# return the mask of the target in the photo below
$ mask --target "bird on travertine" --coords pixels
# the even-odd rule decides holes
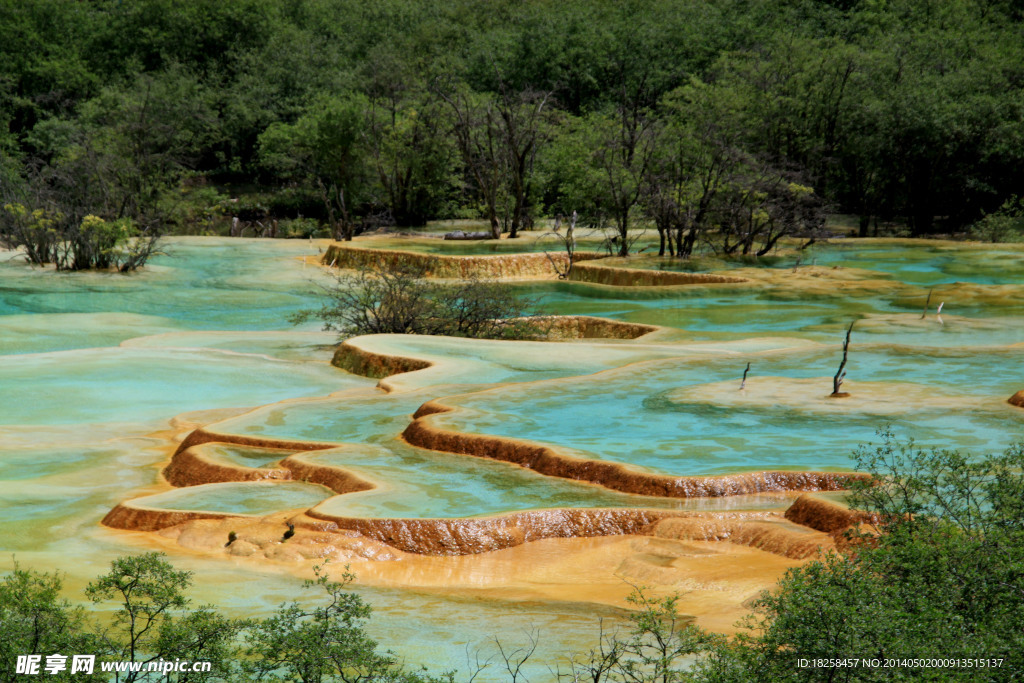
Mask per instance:
[[[294,536],[295,532],[294,525],[293,523],[287,523],[288,529],[283,535],[282,542],[287,540]]]

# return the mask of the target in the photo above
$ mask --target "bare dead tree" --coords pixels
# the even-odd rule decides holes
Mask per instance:
[[[625,652],[625,642],[616,632],[606,633],[604,627],[604,620],[600,619],[597,645],[584,655],[575,655],[569,660],[569,672],[556,671],[557,680],[567,683],[601,683],[609,680],[611,674],[621,661]]]
[[[532,218],[530,212],[530,182],[537,151],[549,139],[546,124],[546,106],[554,91],[539,92],[528,89],[520,91],[510,87],[495,67],[499,85],[498,110],[501,117],[505,151],[508,159],[509,179],[508,190],[513,202],[512,217],[509,233],[510,239],[518,236],[518,230],[532,227]]]
[[[551,237],[560,241],[563,245],[568,258],[567,263],[563,269],[549,252],[544,251],[559,278],[564,280],[569,278],[573,265],[575,256],[576,242],[574,233],[578,218],[578,213],[574,210],[571,216],[565,235],[559,233],[562,219],[561,215],[557,215],[555,221],[552,231],[544,234],[540,237]]]
[[[744,371],[740,387],[740,391],[741,390],[745,389],[745,385],[747,378],[749,372],[752,364],[748,362]]]
[[[474,683],[480,674],[492,664],[494,656],[481,660],[480,648],[475,648],[471,650],[468,643],[465,647],[466,658],[468,669],[467,674],[466,683]]]
[[[454,135],[466,172],[483,204],[492,239],[499,239],[501,231],[498,215],[498,207],[500,196],[509,176],[508,159],[504,149],[504,137],[501,131],[501,120],[494,100],[448,83],[434,82],[432,89],[449,107],[454,116],[453,127]]]
[[[516,683],[521,680],[528,681],[522,670],[527,661],[534,655],[539,644],[539,633],[535,631],[527,632],[527,642],[523,645],[513,648],[506,648],[499,639],[495,637],[494,641],[498,651],[498,656],[502,661],[508,674],[508,683]]]
[[[929,288],[927,296],[920,319],[925,319],[927,314],[928,309],[933,292],[933,290]]]
[[[845,368],[847,363],[850,338],[852,330],[856,321],[852,321],[847,329],[843,346],[843,356],[838,370],[833,379],[833,397],[841,397],[847,395],[839,391],[846,375]]]
[[[516,238],[519,230],[530,227],[530,182],[537,150],[549,139],[546,124],[547,109],[552,93],[516,89],[510,86],[495,65],[496,93],[492,95],[474,93],[466,86],[455,83],[452,78],[436,80],[431,90],[446,103],[454,116],[453,131],[468,176],[483,204],[493,238],[498,239],[503,226],[508,228],[510,238]],[[499,204],[501,217],[499,224]]]

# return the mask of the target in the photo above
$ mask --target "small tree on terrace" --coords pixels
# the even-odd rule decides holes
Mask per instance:
[[[324,302],[321,309],[302,311],[291,319],[296,324],[314,318],[322,320],[326,329],[339,331],[343,337],[383,333],[440,335],[479,338],[523,339],[539,336],[542,330],[538,320],[530,315],[535,302],[521,297],[508,285],[472,278],[446,282],[427,279],[422,268],[403,263],[390,269],[379,263],[377,268],[364,267],[354,272],[338,274],[335,282],[323,288]]]

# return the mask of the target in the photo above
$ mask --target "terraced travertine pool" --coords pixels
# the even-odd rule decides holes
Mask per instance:
[[[281,521],[304,510],[328,519],[414,523],[469,519],[483,521],[545,509],[617,509],[757,515],[786,508],[795,494],[779,490],[710,498],[658,497],[534,471],[489,457],[420,448],[405,434],[417,409],[432,402],[451,410],[417,418],[438,431],[538,444],[574,461],[611,463],[646,477],[700,477],[776,471],[847,472],[855,445],[874,442],[883,423],[923,443],[994,452],[1021,438],[1024,411],[1004,403],[1024,382],[1018,371],[1024,350],[1024,251],[1012,247],[868,241],[816,247],[811,259],[767,269],[734,268],[752,281],[734,285],[616,288],[572,282],[516,283],[552,313],[591,315],[667,328],[634,340],[588,339],[565,342],[505,342],[383,335],[353,340],[364,352],[428,360],[433,366],[378,382],[331,367],[334,335],[287,325],[290,312],[315,305],[313,259],[321,243],[176,237],[145,272],[129,276],[91,273],[59,274],[31,268],[9,253],[0,254],[0,487],[6,523],[0,529],[0,569],[13,564],[65,570],[72,595],[118,555],[159,547],[178,564],[197,571],[196,597],[238,614],[264,613],[293,596],[312,561],[279,553],[270,559],[236,555],[185,544],[172,533],[141,534],[102,526],[99,521],[119,504]],[[700,550],[720,564],[700,564],[680,545],[665,540],[654,555],[643,538],[549,539],[478,555],[431,557],[395,551],[387,561],[350,556],[361,590],[376,608],[373,633],[408,660],[439,669],[465,666],[465,647],[486,647],[494,632],[515,643],[530,628],[542,631],[541,672],[563,653],[585,648],[596,632],[597,616],[619,617],[623,580],[660,582],[664,590],[697,586],[682,607],[718,627],[761,585],[737,579],[739,565],[775,576],[791,562],[757,549]],[[287,471],[292,453],[302,468],[343,473],[362,483],[348,494],[303,481],[215,481],[174,488],[160,477],[178,439],[201,426],[213,440],[192,449],[223,472]],[[846,385],[851,399],[828,399],[843,331],[856,318]],[[242,595],[221,590],[244,579],[251,588]],[[743,393],[738,380],[747,362],[753,367]],[[665,267],[643,256],[629,267]],[[920,317],[930,287],[931,313]],[[645,570],[641,558],[663,559]],[[944,302],[941,322],[933,308]]]

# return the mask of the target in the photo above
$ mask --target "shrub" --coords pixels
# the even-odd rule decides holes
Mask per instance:
[[[338,331],[343,337],[386,333],[440,335],[460,337],[497,339],[523,339],[540,337],[543,331],[538,319],[528,313],[535,303],[516,294],[509,285],[472,278],[451,282],[439,282],[426,279],[423,270],[414,266],[403,265],[391,270],[366,268],[338,275],[335,283],[324,288],[325,301],[319,311],[304,311],[291,319],[297,323],[316,317],[324,322],[324,329]]]
[[[30,209],[19,203],[7,203],[0,214],[0,246],[11,249],[22,248],[30,262],[39,265],[54,263],[57,270],[116,269],[122,272],[128,272],[144,265],[156,250],[159,234],[155,231],[139,230],[129,218],[109,220],[89,214],[79,220],[65,212],[55,209]]]
[[[753,633],[717,650],[697,679],[707,681],[1014,680],[1024,663],[1024,475],[1024,444],[1014,445],[1003,454],[971,458],[955,451],[921,450],[911,441],[901,442],[885,430],[881,447],[857,451],[857,469],[874,474],[872,481],[854,482],[850,506],[878,515],[878,534],[851,534],[856,545],[843,555],[832,554],[786,573],[777,590],[763,595],[754,604],[757,616],[748,621]],[[842,667],[798,668],[798,659],[845,659],[963,659],[962,665],[846,669]],[[981,671],[968,667],[980,660],[1001,660],[1001,666]]]
[[[974,239],[993,243],[1019,241],[1024,234],[1024,198],[1014,196],[1009,199],[996,211],[987,215],[970,227],[970,236]]]

